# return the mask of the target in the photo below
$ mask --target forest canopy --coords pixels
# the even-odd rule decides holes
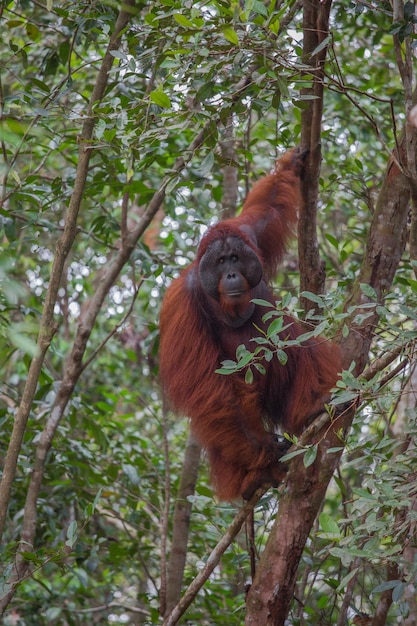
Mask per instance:
[[[410,112],[416,103],[416,11],[414,2],[302,0],[184,2],[179,0],[103,2],[11,0],[0,5],[0,233],[0,612],[5,626],[61,624],[223,624],[416,625],[416,472],[417,202],[416,131]],[[210,485],[206,457],[190,434],[187,416],[175,417],[162,398],[159,377],[159,310],[166,288],[194,258],[202,234],[214,222],[237,214],[252,183],[273,169],[275,160],[294,145],[309,151],[297,233],[274,282],[277,314],[284,309],[304,322],[311,332],[338,341],[345,361],[334,404],[344,411],[325,413],[293,444],[283,485],[257,493],[248,503],[217,501]],[[254,361],[242,350],[235,362],[250,382]]]

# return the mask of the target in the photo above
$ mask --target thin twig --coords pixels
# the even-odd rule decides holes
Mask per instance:
[[[199,591],[207,580],[220,561],[221,557],[237,535],[248,515],[253,509],[269,487],[269,485],[259,487],[252,496],[237,513],[225,534],[210,554],[203,569],[202,569],[188,588],[180,601],[163,622],[163,626],[174,626],[190,605]]]

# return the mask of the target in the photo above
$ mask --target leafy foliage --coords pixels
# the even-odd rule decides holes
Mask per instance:
[[[114,3],[61,2],[48,5],[11,0],[1,6],[0,131],[1,150],[0,265],[0,459],[5,456],[31,364],[38,355],[37,339],[53,261],[76,187],[80,146],[91,152],[75,239],[69,252],[54,308],[56,325],[37,385],[19,456],[1,549],[2,593],[7,593],[21,535],[25,504],[36,451],[69,365],[80,319],[124,241],[127,232],[140,222],[157,191],[167,185],[162,211],[134,249],[107,295],[87,345],[83,369],[53,439],[37,504],[36,541],[22,554],[30,567],[5,614],[3,623],[42,624],[158,623],[163,557],[161,535],[171,536],[173,505],[181,471],[187,424],[167,417],[161,403],[157,375],[158,309],[165,286],[193,256],[197,240],[210,221],[222,215],[225,167],[238,167],[238,196],[243,199],[251,177],[269,169],[277,152],[299,142],[302,110],[309,104],[301,90],[312,81],[302,60],[299,2],[189,3],[177,1],[139,2],[114,56],[104,97],[93,106],[94,135],[84,147],[81,128],[88,117],[88,104],[117,16]],[[387,160],[406,115],[392,36],[413,38],[415,16],[409,1],[402,21],[394,21],[388,2],[334,4],[330,53],[325,75],[326,94],[322,136],[324,159],[321,175],[320,244],[328,275],[328,293],[310,297],[322,312],[314,333],[341,327],[343,333],[378,310],[379,322],[372,348],[373,359],[398,349],[398,361],[365,381],[347,370],[340,384],[341,399],[359,395],[364,399],[338,472],[304,554],[291,624],[336,624],[344,598],[350,594],[349,620],[361,613],[373,614],[380,594],[392,590],[393,605],[386,624],[397,624],[413,611],[411,590],[415,580],[415,380],[413,367],[398,368],[403,354],[415,362],[417,286],[407,254],[401,261],[392,289],[381,304],[365,284],[363,306],[343,306],[366,250],[368,231]],[[244,536],[230,548],[186,616],[192,624],[240,624],[244,618],[245,589],[251,575]],[[233,517],[235,507],[214,503],[204,467],[194,497],[184,585],[191,581]],[[285,363],[285,347],[274,341],[283,321],[281,311],[269,311],[270,333],[255,340],[255,358],[242,348],[235,363],[223,363],[223,374],[245,367],[249,384],[252,366],[262,370],[262,359],[278,358]],[[297,310],[297,256],[291,252],[278,283],[282,309]],[[272,491],[259,502],[255,517],[257,551],[263,548],[277,509],[277,493]],[[225,157],[226,128],[233,128],[234,157]],[[303,451],[305,465],[314,463],[317,447]]]

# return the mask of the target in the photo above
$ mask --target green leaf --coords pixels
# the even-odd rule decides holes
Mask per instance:
[[[326,48],[331,40],[331,35],[329,35],[322,41],[321,41],[319,45],[315,48],[311,54],[311,57],[313,57],[323,50],[325,48]]]
[[[106,129],[106,123],[104,119],[99,119],[95,127],[95,133],[96,137],[100,140],[103,136]]]
[[[199,172],[201,176],[206,177],[212,171],[214,164],[215,159],[214,158],[214,151],[210,151],[206,156],[202,162],[199,169]]]
[[[272,321],[268,328],[267,334],[269,338],[273,335],[278,335],[283,329],[284,323],[284,319],[281,315]]]
[[[110,52],[111,56],[120,60],[122,60],[126,58],[126,54],[123,52],[119,50],[113,50],[111,51]]]
[[[280,26],[280,22],[278,14],[274,14],[268,22],[268,28],[276,35],[278,35],[279,30]]]
[[[329,515],[323,512],[319,515],[320,526],[323,532],[327,535],[340,536],[340,530],[338,525],[336,521]]]
[[[16,224],[14,220],[10,219],[5,219],[4,222],[4,231],[7,238],[9,242],[15,241],[17,238],[17,233]]]
[[[24,560],[35,564],[38,566],[42,565],[42,560],[39,556],[38,554],[27,551],[20,551],[19,556]]]
[[[287,361],[288,361],[288,357],[285,351],[280,349],[278,349],[276,353],[277,355],[277,357],[281,365],[286,365]]]
[[[245,351],[245,352],[240,355],[239,354],[239,359],[237,364],[239,368],[242,368],[249,364],[253,359],[253,354],[249,351]]]
[[[283,457],[280,458],[280,461],[285,462],[286,462],[302,454],[304,454],[305,450],[302,448],[300,448],[296,450],[291,452],[286,453]]]
[[[317,455],[318,445],[313,445],[307,449],[305,453],[303,461],[305,468],[311,467],[310,466],[315,462]]]
[[[228,375],[232,374],[236,372],[236,367],[233,369],[225,367],[223,367],[215,370],[215,373],[223,375]]]
[[[46,612],[45,616],[48,622],[52,623],[56,623],[57,618],[61,616],[62,614],[63,609],[60,607],[49,607]]]
[[[171,103],[170,99],[166,93],[165,93],[160,89],[152,91],[149,95],[150,99],[154,104],[156,104],[163,108],[169,108],[171,107]]]
[[[28,36],[32,41],[36,41],[40,37],[40,33],[38,28],[35,24],[28,22],[26,26],[26,32]]]
[[[26,335],[22,333],[17,324],[15,326],[11,326],[8,330],[8,335],[10,340],[13,345],[26,354],[32,357],[36,357],[38,354],[38,347],[35,341]]]
[[[360,286],[361,291],[367,296],[373,300],[377,300],[377,296],[376,292],[373,287],[368,284],[364,283],[361,283]]]
[[[67,531],[67,535],[66,533],[67,538],[64,544],[68,546],[72,549],[77,540],[77,523],[76,521],[72,521],[69,525]]]
[[[253,373],[250,367],[246,370],[245,377],[245,383],[248,384],[252,384],[254,379]]]
[[[382,583],[376,587],[372,590],[371,594],[381,593],[385,591],[391,590],[398,586],[398,585],[402,583],[402,581],[398,580],[390,580]]]
[[[235,361],[231,360],[223,360],[222,363],[223,368],[228,369],[235,369],[237,365],[237,364]]]
[[[192,29],[196,28],[195,27],[194,23],[181,13],[174,13],[173,17],[178,24],[185,28]]]
[[[339,246],[339,241],[336,237],[329,233],[327,233],[326,232],[325,237],[333,247],[337,250],[338,250]]]
[[[404,16],[405,20],[409,20],[413,18],[414,17],[415,9],[415,3],[410,0],[408,0],[408,1],[404,3]]]
[[[399,602],[403,596],[405,591],[407,587],[407,583],[401,581],[396,587],[394,587],[392,594],[392,598],[393,602]]]
[[[101,486],[94,499],[93,503],[89,503],[86,508],[85,513],[86,517],[91,517],[95,512],[97,508],[99,500],[100,500],[102,493],[103,489]]]
[[[347,589],[348,584],[357,574],[359,570],[359,568],[353,568],[347,575],[343,577],[341,581],[337,588],[337,592],[339,593]]]
[[[317,338],[319,336],[328,328],[328,320],[326,319],[316,326],[313,332],[315,337]]]
[[[324,307],[324,301],[322,297],[312,292],[308,291],[303,291],[300,295],[305,298],[317,304],[322,308]]]
[[[125,463],[122,464],[122,469],[133,485],[138,485],[140,481],[139,475],[136,467],[131,464]]]
[[[239,45],[239,40],[238,36],[236,32],[232,27],[228,26],[224,26],[221,30],[223,35],[227,41],[228,41],[234,45]]]
[[[265,300],[261,299],[254,298],[252,301],[253,303],[257,305],[266,307],[270,308],[274,306],[269,302]]]

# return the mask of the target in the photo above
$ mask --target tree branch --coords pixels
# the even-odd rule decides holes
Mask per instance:
[[[45,356],[57,327],[54,321],[54,309],[67,257],[74,241],[77,231],[77,220],[87,178],[88,166],[91,154],[90,144],[93,134],[95,121],[93,109],[95,104],[101,100],[104,94],[110,70],[114,61],[111,52],[120,46],[121,34],[126,27],[133,11],[134,0],[126,0],[120,12],[92,92],[87,110],[87,115],[81,130],[77,169],[73,192],[68,209],[63,233],[57,242],[56,249],[40,325],[38,340],[38,355],[32,360],[19,408],[16,417],[4,465],[4,470],[0,486],[0,538],[3,533],[11,490],[16,470],[18,457]],[[42,477],[38,467],[43,465],[48,448],[44,443],[52,429],[57,417],[57,407],[55,407],[43,433],[37,449],[37,458],[26,500],[21,550],[28,550],[33,545],[36,525],[36,503]],[[14,593],[15,585],[27,568],[27,564],[18,557],[14,575],[10,581],[11,589],[0,602],[1,615]]]
[[[328,46],[326,42],[329,35],[329,16],[331,5],[331,0],[325,0],[324,2],[305,0],[303,7],[303,61],[305,65],[311,67],[312,81],[311,87],[302,90],[300,98],[309,103],[308,107],[302,110],[301,150],[309,150],[305,165],[301,186],[303,202],[300,211],[298,225],[298,245],[300,272],[300,290],[316,293],[324,293],[325,272],[324,265],[320,257],[317,238],[317,208],[319,188],[319,177],[321,166],[321,129],[323,106],[323,89],[324,67]],[[305,311],[312,307],[311,301],[301,297],[301,306]]]
[[[89,145],[91,141],[95,120],[93,112],[94,105],[103,98],[108,75],[114,61],[111,52],[119,47],[121,34],[130,19],[134,4],[134,0],[127,0],[119,14],[114,31],[97,77],[89,103],[86,116],[81,133],[80,145],[75,183],[67,213],[65,226],[62,235],[57,242],[56,249],[40,325],[37,345],[38,353],[31,363],[21,402],[15,418],[14,426],[5,460],[3,474],[0,486],[0,539],[3,534],[12,484],[15,476],[17,461],[41,370],[46,353],[57,328],[54,319],[54,308],[63,273],[66,260],[76,235],[77,229],[77,219],[85,186],[91,152]]]
[[[264,486],[257,489],[253,495],[243,506],[238,512],[225,534],[211,553],[207,559],[205,567],[202,569],[188,588],[180,601],[166,618],[163,623],[163,626],[174,626],[190,605],[199,591],[202,587],[220,561],[221,557],[234,540],[241,528],[248,515],[253,509],[268,487]]]
[[[184,457],[184,461],[181,474],[172,523],[173,531],[171,545],[171,551],[168,562],[167,573],[167,591],[164,608],[164,599],[161,599],[161,613],[167,615],[171,612],[175,605],[179,602],[187,553],[187,545],[192,503],[187,497],[194,494],[198,474],[201,451],[201,447],[190,432],[187,442]]]

